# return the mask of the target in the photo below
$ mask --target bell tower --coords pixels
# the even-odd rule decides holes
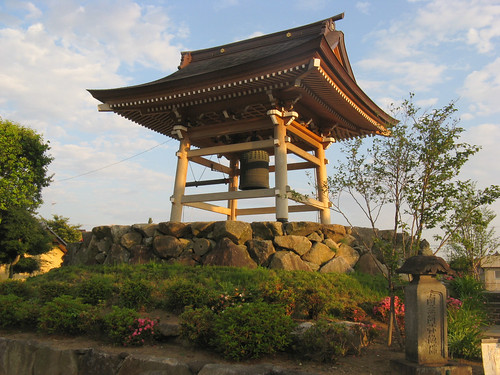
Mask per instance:
[[[387,127],[397,122],[377,106],[357,85],[347,55],[342,31],[336,30],[335,22],[343,18],[343,14],[311,24],[222,46],[183,53],[178,71],[159,80],[136,86],[103,90],[89,90],[94,97],[102,102],[98,110],[115,112],[141,125],[180,141],[176,156],[177,166],[171,204],[170,221],[181,221],[183,207],[188,206],[221,214],[231,221],[246,215],[275,214],[277,221],[288,221],[290,212],[318,211],[321,223],[330,224],[330,203],[328,199],[325,150],[334,142],[357,137],[389,134]],[[303,196],[294,191],[288,177],[288,171],[314,170],[316,190],[314,198]],[[189,163],[195,163],[226,174],[229,178],[190,182],[186,182]],[[202,192],[201,186],[228,184],[226,191]],[[238,200],[252,200],[251,208],[238,208]],[[209,159],[211,155],[226,158],[226,162],[215,162]],[[186,194],[186,187],[198,187],[196,194]]]

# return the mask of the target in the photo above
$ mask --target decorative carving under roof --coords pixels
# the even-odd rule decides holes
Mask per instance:
[[[263,122],[262,128],[257,127],[259,136],[263,139],[273,135],[267,112],[273,109],[297,112],[300,117],[296,120],[310,131],[321,137],[334,138],[339,140],[378,134],[389,135],[388,128],[397,122],[374,103],[357,85],[346,52],[343,33],[335,29],[335,20],[342,18],[337,16],[308,25],[221,46],[195,51],[183,52],[179,70],[159,80],[139,85],[113,89],[89,90],[93,97],[102,102],[101,110],[112,111],[141,125],[167,136],[172,136],[173,127],[180,124],[189,128],[207,128],[201,133],[213,135],[190,139],[195,147],[207,147],[222,143],[234,143],[251,136],[242,131],[247,123],[255,131],[255,123]]]

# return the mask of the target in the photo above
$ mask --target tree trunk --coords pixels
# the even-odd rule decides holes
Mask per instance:
[[[20,255],[18,254],[14,260],[10,263],[9,268],[9,274],[8,278],[11,279],[13,278],[14,272],[14,266],[18,263],[20,259]]]

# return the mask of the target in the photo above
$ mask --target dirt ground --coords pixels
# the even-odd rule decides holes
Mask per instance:
[[[404,352],[395,345],[389,348],[385,345],[383,337],[379,337],[374,343],[364,350],[360,356],[349,356],[341,359],[336,363],[318,363],[301,361],[286,354],[280,354],[259,359],[240,362],[238,364],[252,364],[269,363],[283,367],[307,372],[319,375],[343,374],[350,375],[382,375],[391,374],[390,367],[390,359],[404,359]],[[153,346],[148,346],[135,348],[107,345],[102,342],[83,337],[46,336],[34,333],[26,333],[7,331],[0,332],[0,336],[4,337],[28,339],[67,349],[86,348],[92,348],[114,353],[121,353],[126,352],[132,354],[148,355],[163,357],[175,358],[184,363],[196,362],[207,363],[233,363],[222,359],[218,354],[194,348],[178,342],[164,343]],[[482,362],[460,361],[463,363],[471,365],[473,369],[473,375],[483,375]]]

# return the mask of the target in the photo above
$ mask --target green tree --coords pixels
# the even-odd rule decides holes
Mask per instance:
[[[387,276],[390,296],[394,296],[395,271],[405,258],[417,254],[421,243],[423,230],[439,227],[442,231],[440,249],[458,227],[459,219],[454,213],[457,208],[455,197],[463,190],[465,185],[457,179],[461,169],[470,157],[479,151],[479,147],[459,142],[464,129],[457,126],[457,121],[453,116],[456,110],[453,102],[439,109],[423,112],[413,104],[413,94],[399,106],[392,109],[396,117],[400,119],[400,123],[391,129],[392,136],[374,139],[372,148],[364,148],[360,140],[348,141],[344,148],[347,156],[345,162],[338,163],[332,176],[329,180],[330,193],[334,209],[345,217],[349,216],[348,210],[343,206],[345,194],[353,199],[370,222],[376,242],[389,271]],[[379,238],[376,223],[383,209],[384,214],[392,212],[393,222],[393,235],[391,239]],[[493,202],[498,196],[498,186],[493,186],[482,191],[475,191],[477,202]],[[394,314],[393,298],[391,298],[391,317],[389,327],[389,344],[391,339],[392,325]]]
[[[69,223],[70,219],[59,215],[54,214],[52,219],[48,219],[42,218],[42,222],[46,224],[57,236],[67,243],[72,243],[81,241],[82,235],[80,230],[81,226],[80,224],[74,225]]]
[[[37,255],[45,253],[51,250],[51,238],[47,232],[43,229],[40,222],[27,210],[23,208],[13,208],[2,213],[3,220],[0,224],[0,264],[5,264],[9,265],[9,278],[12,278],[15,272],[14,267],[19,263],[25,267],[33,267],[32,261],[24,261],[27,255]],[[25,271],[24,267],[21,271]]]
[[[48,166],[53,159],[48,153],[50,146],[44,142],[43,138],[33,130],[7,120],[0,119],[0,215],[13,207],[18,207],[34,209],[42,203],[41,193],[43,188],[49,185],[51,178],[48,174]],[[3,216],[0,216],[1,221]]]

